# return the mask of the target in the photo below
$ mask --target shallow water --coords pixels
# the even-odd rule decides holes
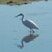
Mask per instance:
[[[14,6],[4,5],[0,5],[0,52],[52,52],[52,9],[51,5],[52,7],[52,2],[40,2],[38,3],[34,3],[26,5],[18,6]],[[22,49],[18,48],[17,45],[20,44],[21,44],[21,39],[25,36],[29,34],[29,29],[22,24],[21,19],[22,18],[15,18],[16,15],[20,13],[23,13],[25,15],[25,19],[30,19],[34,21],[39,27],[39,30],[35,32],[39,34],[39,37],[34,40],[31,42],[26,44],[25,42],[24,45],[25,43],[25,47]]]

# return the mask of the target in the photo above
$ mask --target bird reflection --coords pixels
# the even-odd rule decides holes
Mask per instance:
[[[25,14],[21,13],[19,14],[16,16],[14,16],[18,18],[20,15],[22,17],[21,20],[24,25],[28,28],[30,29],[30,34],[27,36],[23,37],[22,41],[21,39],[21,44],[23,45],[18,45],[18,47],[23,48],[24,46],[24,42],[27,43],[33,40],[40,35],[36,34],[35,36],[34,33],[35,33],[34,29],[39,30],[39,27],[35,24],[36,23],[31,20],[24,20],[24,15]]]
[[[21,45],[18,45],[19,48],[23,48],[24,46],[24,41],[26,43],[30,42],[39,36],[38,34],[36,35],[30,34],[30,35],[23,37],[23,39],[21,41]]]

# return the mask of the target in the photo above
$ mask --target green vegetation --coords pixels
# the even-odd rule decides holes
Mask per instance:
[[[27,3],[31,1],[29,0],[0,0],[0,4],[6,4],[8,2],[12,1],[12,3]]]

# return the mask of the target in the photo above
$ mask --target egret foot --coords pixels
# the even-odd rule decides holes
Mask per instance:
[[[35,33],[35,31],[31,29],[30,30],[30,35]]]

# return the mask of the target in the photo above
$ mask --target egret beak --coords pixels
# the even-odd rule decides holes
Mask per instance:
[[[17,17],[21,15],[21,14],[18,15],[14,17]]]
[[[16,16],[14,17],[23,16],[23,14],[21,13]]]
[[[19,18],[17,17],[21,15],[19,15],[18,15],[14,17]],[[22,19],[21,18],[21,20],[22,20]]]

